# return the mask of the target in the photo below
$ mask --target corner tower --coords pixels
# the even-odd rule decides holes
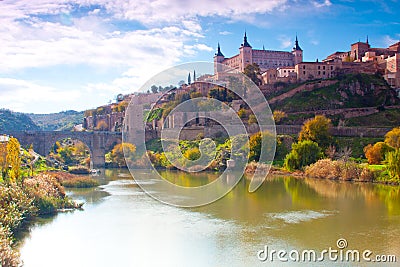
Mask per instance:
[[[222,64],[225,58],[221,51],[219,42],[218,44],[217,53],[215,53],[214,60],[214,74],[216,74],[221,71],[222,71],[221,66],[218,66],[218,64]]]
[[[295,44],[292,50],[292,53],[294,57],[294,65],[298,65],[296,64],[303,62],[303,51],[299,45],[298,39],[296,34]]]
[[[241,47],[239,49],[239,56],[240,60],[239,71],[243,72],[246,66],[253,63],[252,56],[252,48],[250,44],[248,43],[247,38],[247,34],[245,30],[243,45],[242,43]]]

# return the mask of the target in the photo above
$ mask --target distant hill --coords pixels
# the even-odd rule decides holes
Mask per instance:
[[[25,114],[30,117],[35,124],[40,127],[41,130],[58,131],[67,131],[72,130],[75,125],[83,123],[84,112],[80,112],[69,110],[71,111],[65,111],[57,113],[47,114]]]
[[[39,127],[34,123],[30,117],[25,114],[21,113],[13,112],[9,110],[4,109],[0,109],[0,130],[11,130],[15,131],[30,130],[40,130],[40,127]]]

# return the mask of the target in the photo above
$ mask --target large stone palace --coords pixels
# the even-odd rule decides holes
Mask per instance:
[[[229,58],[226,58],[221,51],[219,43],[217,52],[214,57],[214,70],[216,75],[220,70],[217,63],[226,65],[241,72],[243,72],[246,66],[250,64],[256,63],[260,68],[262,72],[266,71],[271,68],[288,67],[293,67],[297,64],[303,61],[303,51],[300,47],[298,42],[297,35],[296,38],[295,45],[291,51],[281,51],[265,50],[265,48],[261,49],[253,49],[249,43],[247,39],[246,31],[244,35],[244,40],[239,49],[239,54],[236,55]]]
[[[214,80],[220,80],[223,75],[223,65],[237,70],[243,72],[247,65],[255,63],[258,65],[261,71],[262,80],[264,84],[273,84],[277,82],[281,82],[292,83],[318,79],[328,79],[342,74],[351,73],[359,73],[378,74],[382,75],[391,87],[398,89],[400,88],[400,41],[386,48],[375,48],[371,47],[368,37],[365,43],[360,41],[350,45],[350,50],[343,52],[335,52],[322,61],[308,62],[303,62],[303,50],[300,48],[297,36],[292,51],[276,51],[261,49],[253,49],[247,39],[247,34],[245,33],[243,42],[239,49],[239,54],[226,58],[222,52],[219,43],[214,58]]]

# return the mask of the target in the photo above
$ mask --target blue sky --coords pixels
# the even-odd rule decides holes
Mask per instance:
[[[197,61],[212,61],[218,41],[225,56],[229,57],[237,53],[246,29],[250,44],[254,47],[286,51],[292,48],[296,32],[304,54],[304,61],[313,61],[324,58],[335,51],[347,51],[352,42],[365,41],[367,34],[372,47],[385,47],[400,40],[400,3],[394,0],[382,1],[376,0],[357,1],[345,0],[341,1],[271,0],[234,1],[194,0],[157,0],[153,1],[139,0],[134,1],[112,0],[2,0],[0,4],[0,107],[22,112],[47,113],[69,110],[84,110],[105,104],[119,93],[128,93],[136,91],[152,76],[167,68],[181,63]]]

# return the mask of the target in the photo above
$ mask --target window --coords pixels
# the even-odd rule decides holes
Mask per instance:
[[[323,71],[323,75],[325,75],[325,71]]]
[[[323,66],[323,70],[325,70],[325,66]]]
[[[320,69],[320,66],[318,66],[318,69]]]
[[[306,73],[304,70],[303,72],[304,76]]]
[[[318,71],[318,75],[320,75],[320,71]]]

